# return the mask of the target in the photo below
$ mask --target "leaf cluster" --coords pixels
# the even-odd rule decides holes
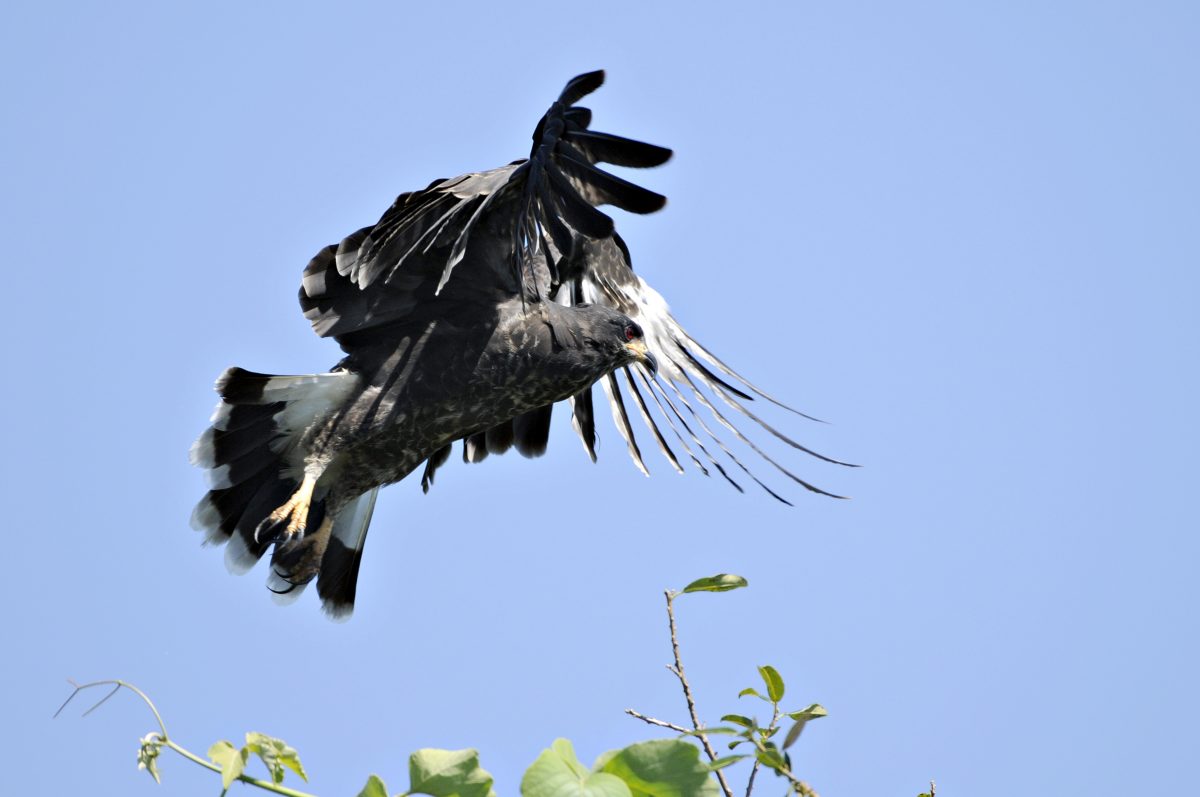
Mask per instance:
[[[272,783],[278,785],[283,782],[286,770],[290,770],[304,780],[308,779],[296,750],[280,739],[256,732],[247,732],[245,736],[246,744],[239,749],[226,739],[216,742],[208,749],[208,757],[221,773],[223,790],[228,790],[231,784],[243,776],[247,764],[252,756],[257,756],[267,769]]]
[[[751,686],[740,691],[737,697],[753,697],[771,706],[771,720],[764,725],[755,717],[742,714],[726,714],[720,720],[728,725],[705,729],[706,733],[720,733],[738,736],[727,745],[730,751],[748,743],[754,752],[727,756],[714,763],[714,768],[731,764],[743,759],[753,757],[757,763],[772,769],[777,775],[788,778],[794,787],[799,784],[792,772],[792,764],[788,749],[794,745],[807,723],[812,720],[827,716],[827,710],[819,704],[814,703],[803,709],[792,711],[784,711],[780,705],[786,690],[784,680],[776,668],[763,664],[758,671],[765,688],[766,695]],[[782,728],[781,722],[786,718],[793,722],[780,744],[774,739]]]
[[[600,755],[590,768],[580,762],[570,741],[560,738],[542,752],[524,774],[520,786],[522,797],[718,797],[719,793],[711,776],[712,769],[700,760],[698,748],[679,739],[657,740],[635,744]],[[396,797],[422,794],[437,797],[495,797],[491,775],[480,767],[476,750],[453,751],[425,749],[410,756],[410,788]],[[378,776],[372,775],[357,797],[389,797],[389,790]]]

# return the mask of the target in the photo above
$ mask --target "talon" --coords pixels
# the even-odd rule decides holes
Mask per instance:
[[[305,530],[313,493],[316,481],[313,477],[306,475],[294,494],[283,504],[268,515],[256,528],[254,537],[256,543],[259,542],[259,533],[265,529],[287,522],[282,534],[283,541],[288,541],[294,536],[303,537]]]
[[[274,523],[269,517],[263,519],[256,527],[254,531],[253,538],[256,544],[260,544],[260,536],[264,531],[274,527]]]

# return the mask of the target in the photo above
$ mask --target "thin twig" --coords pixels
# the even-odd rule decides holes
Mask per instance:
[[[745,797],[750,797],[755,779],[760,763],[756,756],[748,779]],[[773,729],[777,724],[779,717],[779,704],[773,701],[773,715],[768,730]]]
[[[153,703],[145,693],[130,683],[120,680],[104,680],[80,684],[67,680],[74,687],[73,691],[55,713],[54,717],[58,717],[75,696],[84,690],[95,687],[109,685],[113,686],[113,690],[82,714],[87,716],[110,698],[123,687],[133,692],[142,699],[153,714],[160,728],[159,737],[161,744],[173,750],[185,758],[218,774],[222,773],[222,769],[179,745],[170,739],[161,716]],[[237,777],[238,780],[287,797],[315,797],[313,795],[243,774]]]
[[[757,758],[756,757],[747,782],[745,796],[750,797],[759,765]]]
[[[691,733],[690,729],[644,715],[632,709],[625,709],[626,713],[649,724],[669,729],[684,734]]]
[[[674,658],[674,666],[669,668],[678,678],[682,687],[696,735],[700,740],[703,748],[712,762],[717,761],[718,757],[703,729],[698,716],[693,695],[689,684],[686,678],[680,653],[675,620],[673,610],[673,600],[676,594],[670,590],[665,590],[665,594],[671,642]],[[715,774],[726,797],[733,797],[732,791],[724,775],[723,770],[716,770]]]
[[[134,685],[120,680],[104,680],[86,683],[81,685],[68,678],[68,682],[75,688],[52,717],[57,718],[75,696],[84,690],[99,686],[110,685],[114,688],[104,697],[84,712],[82,716],[87,716],[103,704],[123,687],[137,694],[150,709],[159,725],[161,731],[160,735],[164,742],[169,738],[161,716],[148,696]]]

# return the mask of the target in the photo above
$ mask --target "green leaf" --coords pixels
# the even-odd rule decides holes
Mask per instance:
[[[494,797],[492,775],[480,767],[477,750],[471,749],[454,751],[434,749],[422,749],[412,754],[409,759],[410,793],[419,793],[442,797]]]
[[[790,712],[786,715],[796,721],[785,737],[782,747],[786,750],[797,741],[808,721],[822,717],[827,716],[827,711],[818,704],[813,704],[801,711]]]
[[[738,698],[750,695],[757,697],[767,702],[767,698],[758,692],[753,688],[747,688],[738,693]]]
[[[307,783],[307,775],[294,749],[291,754],[281,755],[279,761],[286,767],[292,771]]]
[[[520,787],[523,797],[632,797],[629,789],[621,779],[611,774],[590,771],[580,763],[570,742],[564,739],[557,739],[549,749],[544,750],[524,774]]]
[[[388,793],[384,782],[377,776],[372,774],[363,788],[356,797],[388,797]]]
[[[806,709],[799,711],[787,713],[787,716],[798,721],[802,720],[806,721],[826,716],[828,715],[827,710],[819,704],[812,704]]]
[[[712,762],[709,767],[713,772],[724,768],[736,762],[749,757],[748,755],[740,754],[738,755],[732,755],[719,758]]]
[[[210,747],[207,754],[213,763],[221,767],[221,771],[223,788],[227,790],[233,782],[242,775],[250,752],[244,748],[240,749],[235,748],[232,743],[222,739]]]
[[[785,690],[784,683],[782,678],[776,669],[769,665],[763,665],[758,668],[760,674],[766,686],[769,699],[773,702],[777,703],[782,700]]]
[[[224,761],[237,750],[228,740],[222,740],[213,744],[209,749],[207,754],[213,763],[219,765],[223,765]]]
[[[619,750],[611,750],[604,753],[597,757],[592,767],[592,772],[598,772],[602,771],[605,765],[621,751]]]
[[[680,739],[667,739],[634,744],[622,749],[604,763],[601,771],[616,775],[627,785],[633,797],[718,797],[719,791],[708,765],[701,761],[696,747]]]
[[[571,742],[564,738],[559,738],[554,741],[551,746],[551,750],[557,754],[568,766],[576,775],[582,778],[590,774],[590,770],[581,763],[578,759]]]
[[[777,772],[780,772],[787,768],[782,755],[777,750],[771,749],[761,750],[756,752],[756,756],[759,762]]]
[[[733,714],[723,715],[721,719],[722,722],[730,722],[741,726],[745,728],[753,728],[757,727],[757,723],[753,720],[745,716]]]
[[[806,723],[803,719],[795,723],[786,736],[782,745],[782,749],[786,750],[796,742],[800,736]]]
[[[246,737],[246,750],[250,753],[258,755],[270,773],[272,781],[276,784],[282,783],[285,775],[285,768],[289,769],[306,781],[307,776],[300,762],[297,751],[280,739],[256,732],[247,732]]]
[[[748,586],[748,581],[740,576],[729,574],[718,574],[713,576],[703,578],[693,581],[682,590],[683,593],[704,592],[724,592]]]

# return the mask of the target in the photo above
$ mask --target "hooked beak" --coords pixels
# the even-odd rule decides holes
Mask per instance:
[[[637,361],[642,363],[648,370],[653,378],[657,373],[658,367],[657,359],[650,353],[644,340],[639,339],[630,342],[626,344],[626,348],[634,355]]]

